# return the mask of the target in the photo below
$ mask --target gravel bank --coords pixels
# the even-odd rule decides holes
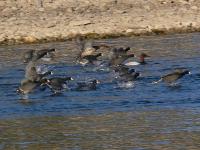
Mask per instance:
[[[87,37],[96,38],[101,38],[121,36],[130,36],[176,33],[191,32],[200,31],[200,1],[196,0],[0,0],[0,44],[29,43],[70,39],[79,34],[81,34]]]

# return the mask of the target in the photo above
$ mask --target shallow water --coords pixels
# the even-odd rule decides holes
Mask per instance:
[[[199,149],[200,135],[200,95],[200,74],[199,59],[200,53],[200,33],[195,33],[191,34],[187,34],[163,36],[155,36],[101,40],[95,41],[95,43],[106,43],[110,45],[119,46],[123,45],[132,47],[134,53],[137,55],[142,51],[152,56],[147,60],[148,64],[144,66],[138,66],[134,68],[141,72],[142,76],[129,88],[120,88],[114,79],[112,73],[107,70],[100,70],[93,66],[82,67],[74,62],[75,58],[78,53],[77,47],[71,42],[64,42],[0,47],[0,133],[0,148],[5,149],[51,149],[55,148],[72,149],[133,149],[137,150],[150,149]],[[36,91],[28,96],[28,100],[22,100],[22,96],[17,94],[15,91],[24,75],[24,70],[25,66],[20,59],[23,52],[29,49],[38,48],[55,47],[57,50],[55,60],[49,63],[40,61],[40,64],[44,64],[54,71],[54,75],[61,76],[67,75],[72,77],[76,80],[69,83],[69,88],[76,86],[76,82],[86,80],[97,78],[101,82],[96,91],[67,91],[60,95],[54,95],[48,90],[42,92]],[[180,79],[177,86],[171,87],[164,84],[152,84],[152,82],[158,80],[161,75],[168,73],[175,68],[187,68],[193,73]]]

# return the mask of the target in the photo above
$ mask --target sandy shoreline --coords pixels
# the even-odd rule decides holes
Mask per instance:
[[[137,36],[141,35],[164,34],[194,32],[200,31],[200,2],[193,0],[125,0],[51,0],[15,0],[17,1],[9,0],[4,0],[0,2],[0,44],[7,44],[30,43],[50,41],[65,40],[73,38],[78,34],[81,34],[89,38],[100,38],[124,36]]]

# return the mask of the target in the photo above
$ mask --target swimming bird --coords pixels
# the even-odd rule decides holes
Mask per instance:
[[[30,62],[31,61],[35,61],[39,60],[39,59],[44,57],[45,56],[50,55],[48,56],[52,56],[52,52],[55,52],[55,50],[53,47],[52,49],[48,49],[36,50],[30,50],[24,53],[23,56],[23,62],[26,63]]]
[[[135,72],[135,69],[131,68],[126,67],[128,66],[122,66],[124,67],[120,68],[120,72],[122,73],[119,73],[119,77],[118,77],[120,82],[118,82],[118,87],[121,88],[132,88],[134,86],[134,82],[140,75],[140,73],[139,72]]]
[[[45,85],[45,84],[55,93],[60,93],[63,89],[67,89],[67,81],[73,80],[73,78],[69,77],[62,77],[64,78],[59,77],[55,77],[53,78],[52,78],[44,80],[43,85]]]
[[[147,64],[145,60],[146,57],[150,57],[150,56],[144,53],[142,53],[139,58],[141,60],[139,62],[133,61],[132,61],[125,63],[125,65],[130,66],[143,65]]]
[[[134,81],[140,74],[139,72],[135,72],[135,69],[131,68],[130,68],[127,66],[123,64],[122,64],[120,65],[119,65],[115,67],[114,66],[114,70],[117,74],[118,73],[119,76],[121,80],[126,81]]]
[[[94,79],[96,80],[92,80],[88,82],[79,82],[77,83],[78,87],[75,89],[79,91],[96,90],[97,83],[98,85],[100,83],[99,80]]]
[[[162,81],[166,82],[164,83],[172,84],[178,80],[179,79],[188,74],[192,74],[187,70],[183,69],[176,69],[175,71],[169,74],[162,76],[161,79],[153,83],[158,83]]]
[[[77,41],[75,41],[77,45],[79,50],[81,51],[78,57],[78,59],[79,59],[85,56],[92,55],[96,50],[95,46],[94,48],[93,46],[93,42],[91,41],[87,41],[87,42],[82,38],[84,37],[78,36],[75,40]]]
[[[86,41],[82,39],[84,38],[78,37],[77,36],[76,43],[78,45],[80,52],[78,55],[77,59],[76,59],[78,63],[85,65],[85,64],[90,63],[92,62],[90,61],[96,61],[95,55],[97,57],[98,57],[102,55],[103,54],[97,53],[95,52],[98,50],[104,48],[108,48],[110,47],[104,44],[97,45],[93,45],[93,43],[90,39],[90,41]]]

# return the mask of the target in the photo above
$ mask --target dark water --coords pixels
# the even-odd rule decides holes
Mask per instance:
[[[129,38],[112,39],[95,41],[95,43],[105,43],[116,46],[132,46],[134,54],[139,54],[146,51],[151,57],[147,65],[134,67],[143,74],[134,84],[133,88],[119,88],[119,86],[113,78],[113,74],[106,70],[99,70],[95,67],[83,67],[74,63],[75,58],[78,52],[76,47],[73,42],[52,43],[35,45],[25,45],[0,47],[0,133],[0,148],[5,149],[73,149],[77,150],[82,149],[132,149],[136,150],[153,149],[200,149],[200,95],[200,66],[200,33],[194,33],[193,34],[162,36],[156,36]],[[96,91],[66,91],[62,95],[54,96],[48,90],[43,92],[36,92],[29,95],[28,102],[22,101],[22,97],[15,92],[15,91],[24,75],[24,65],[20,59],[23,52],[28,49],[54,47],[58,49],[55,60],[45,65],[53,70],[55,75],[60,76],[72,76],[75,80],[69,86],[74,87],[77,81],[81,81],[95,78],[101,81]],[[193,73],[179,80],[178,86],[170,87],[163,84],[152,84],[153,81],[158,80],[161,75],[168,73],[175,68],[180,68],[182,67],[187,68]],[[46,64],[42,60],[40,64]]]

